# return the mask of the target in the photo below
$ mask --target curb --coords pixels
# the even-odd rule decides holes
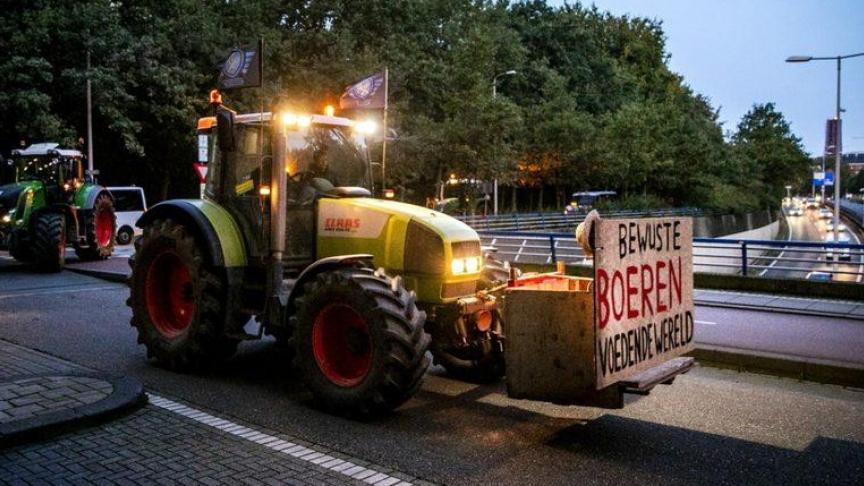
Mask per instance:
[[[126,283],[128,279],[128,275],[123,273],[113,272],[106,271],[71,267],[67,266],[65,269],[76,273],[102,279],[108,281],[120,283]]]
[[[69,431],[82,426],[96,424],[127,411],[135,409],[147,403],[147,398],[142,383],[136,379],[127,376],[117,377],[108,377],[93,373],[63,373],[62,376],[85,377],[108,381],[113,387],[112,393],[105,398],[92,403],[12,422],[0,423],[0,448]],[[33,374],[18,378],[34,378]]]
[[[785,377],[814,382],[859,388],[864,388],[864,367],[834,361],[811,358],[798,359],[785,355],[713,346],[700,346],[687,355],[694,357],[702,365],[724,368],[732,368],[741,371]]]
[[[708,307],[739,309],[759,311],[775,313],[837,318],[852,320],[864,321],[864,315],[849,314],[845,314],[820,311],[811,311],[807,309],[800,309],[762,306],[732,303],[727,303],[712,301],[703,301],[694,299],[694,304],[701,306]]]

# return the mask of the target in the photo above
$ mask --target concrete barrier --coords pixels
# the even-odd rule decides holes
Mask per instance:
[[[741,274],[742,252],[740,246],[717,245],[717,247],[710,247],[700,246],[694,249],[694,271],[701,273],[732,274]],[[719,239],[730,240],[774,240],[780,232],[780,221],[776,220],[766,225],[753,229],[719,237]],[[761,250],[748,248],[747,255],[748,263],[764,255],[768,250]],[[730,265],[728,266],[715,266],[717,265]]]

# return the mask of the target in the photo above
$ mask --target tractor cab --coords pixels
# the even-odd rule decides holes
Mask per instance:
[[[220,108],[222,125],[213,117],[201,118],[198,123],[200,161],[208,163],[208,176],[204,191],[206,197],[222,205],[234,216],[246,238],[250,256],[265,259],[269,254],[270,208],[267,202],[274,185],[272,174],[274,154],[283,157],[286,175],[284,193],[286,233],[286,250],[283,257],[287,267],[301,268],[315,260],[315,218],[316,202],[322,198],[367,197],[371,195],[370,164],[362,125],[345,118],[320,115],[296,115],[292,113],[256,113],[236,115]],[[274,148],[274,139],[280,143]]]
[[[71,149],[61,149],[57,143],[42,143],[33,145],[22,150],[13,150],[12,155],[12,165],[14,169],[14,183],[25,185],[29,182],[40,182],[44,187],[46,197],[49,203],[65,203],[71,198],[72,192],[84,181],[83,156],[79,151]]]

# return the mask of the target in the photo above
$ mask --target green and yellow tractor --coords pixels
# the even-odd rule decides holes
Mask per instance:
[[[484,256],[477,233],[458,220],[427,208],[371,197],[371,174],[364,133],[371,125],[341,117],[284,112],[238,114],[216,102],[216,115],[198,120],[199,157],[208,161],[204,199],[170,200],[151,207],[137,223],[144,230],[131,261],[130,304],[139,342],[145,345],[149,356],[171,369],[199,368],[231,356],[240,341],[270,335],[293,351],[294,361],[319,404],[334,413],[372,415],[393,409],[415,394],[429,365],[427,351],[452,374],[491,379],[503,375],[503,335],[495,298],[478,289],[491,283],[484,273]]]
[[[0,245],[7,247],[12,257],[20,261],[29,262],[46,271],[60,271],[64,266],[66,248],[70,243],[81,260],[95,260],[108,258],[113,252],[116,221],[112,196],[106,188],[94,183],[89,175],[85,176],[82,155],[78,150],[60,148],[57,143],[39,143],[22,150],[14,150],[6,168],[11,182],[0,186]]]

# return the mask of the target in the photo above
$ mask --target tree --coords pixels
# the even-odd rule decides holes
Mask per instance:
[[[780,112],[776,111],[773,103],[755,104],[742,118],[732,139],[732,148],[740,164],[747,166],[742,175],[752,179],[735,181],[741,185],[751,187],[760,197],[760,203],[765,206],[776,206],[776,202],[785,195],[785,185],[798,185],[809,176],[810,161],[801,144],[801,139],[793,134],[788,123]]]

